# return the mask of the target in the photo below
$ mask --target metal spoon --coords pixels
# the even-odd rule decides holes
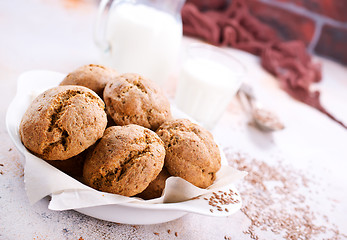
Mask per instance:
[[[267,132],[280,130],[284,129],[284,125],[283,124],[275,114],[263,108],[260,103],[256,100],[253,90],[250,86],[244,83],[243,83],[240,88],[238,92],[238,96],[239,96],[242,103],[243,103],[242,99],[245,99],[248,103],[249,109],[255,124],[260,130]]]

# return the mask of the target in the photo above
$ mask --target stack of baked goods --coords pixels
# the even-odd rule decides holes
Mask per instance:
[[[210,132],[187,119],[174,119],[171,114],[169,101],[158,86],[150,80],[134,73],[119,74],[114,70],[98,65],[91,64],[79,68],[67,75],[60,85],[47,90],[35,98],[23,116],[20,126],[19,131],[22,142],[29,151],[61,170],[97,190],[127,196],[136,196],[146,199],[150,199],[160,197],[165,187],[165,180],[171,176],[178,176],[200,188],[206,188],[212,184],[216,177],[216,172],[221,168],[221,159],[219,150]]]

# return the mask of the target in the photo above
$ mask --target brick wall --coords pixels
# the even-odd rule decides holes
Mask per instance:
[[[309,51],[309,52],[333,59],[347,66],[347,0],[246,0],[251,11],[257,18],[273,27],[284,40],[300,39],[304,41]]]

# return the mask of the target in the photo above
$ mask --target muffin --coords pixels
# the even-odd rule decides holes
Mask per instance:
[[[95,148],[87,158],[84,166],[83,175],[85,183],[94,188],[101,191],[118,194],[126,196],[133,196],[141,192],[155,179],[162,169],[164,163],[165,153],[165,149],[162,141],[153,131],[137,125],[129,125],[125,126],[115,126],[107,128],[103,136],[97,144]]]
[[[137,74],[128,73],[119,76],[114,79],[114,81],[108,83],[104,90],[104,99],[107,111],[113,119],[117,125],[121,125],[136,124],[150,129],[155,130],[163,123],[171,118],[170,105],[168,100],[163,93],[155,83]]]
[[[221,158],[218,146],[214,141],[212,134],[205,129],[198,125],[193,123],[186,119],[176,119],[164,123],[156,132],[163,141],[166,149],[165,166],[171,175],[181,177],[194,185],[201,188],[205,188],[211,185],[215,179],[216,173],[221,168]]]
[[[83,167],[86,155],[87,150],[71,158],[64,160],[46,160],[46,162],[63,172],[75,178],[81,178],[83,175]]]
[[[95,143],[102,136],[107,124],[107,120],[103,102],[96,93],[86,87],[78,86],[59,86],[50,89],[39,95],[30,105],[22,118],[19,129],[21,139],[26,148],[39,157],[48,160],[65,160],[77,155]]]
[[[146,200],[151,199],[157,198],[161,197],[163,191],[165,187],[166,179],[170,177],[171,176],[165,167],[164,166],[162,170],[159,174],[148,186],[144,191],[137,195],[137,196]]]
[[[80,67],[74,71],[68,74],[60,84],[61,85],[77,85],[84,86],[92,90],[98,94],[102,99],[104,89],[107,83],[113,79],[118,75],[117,71],[107,67],[99,65],[90,64],[86,65]]]

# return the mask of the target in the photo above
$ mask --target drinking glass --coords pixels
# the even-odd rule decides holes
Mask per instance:
[[[220,48],[206,44],[198,44],[188,45],[187,54],[182,67],[176,91],[175,102],[177,107],[208,129],[212,129],[223,113],[233,97],[240,87],[246,70],[243,64],[233,56],[228,53],[224,50]]]

